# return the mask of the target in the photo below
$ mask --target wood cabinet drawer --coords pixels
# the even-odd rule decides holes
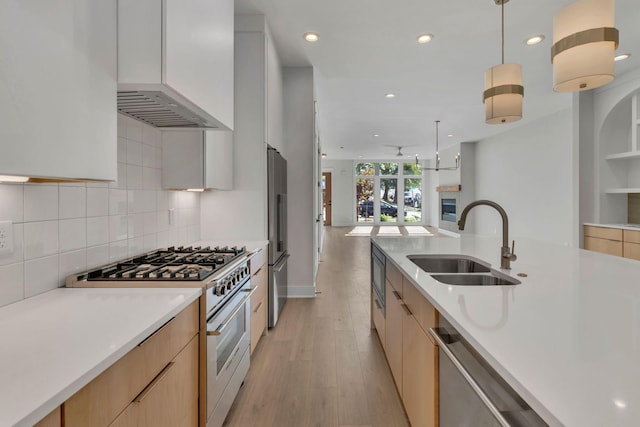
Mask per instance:
[[[259,303],[256,307],[251,309],[251,331],[250,335],[251,343],[251,352],[253,353],[258,343],[266,328],[267,324],[267,305],[266,300],[264,300],[259,302]]]
[[[37,423],[33,427],[61,427],[62,423],[62,419],[61,410],[60,406],[59,406]]]
[[[198,423],[198,340],[195,336],[180,353],[156,376],[110,426],[115,427],[138,427],[142,426],[167,427],[196,427]]]
[[[253,276],[261,268],[266,267],[267,249],[261,249],[249,260],[251,273]]]
[[[403,276],[403,299],[404,303],[409,309],[429,339],[432,337],[427,333],[429,328],[437,327],[437,312],[433,306],[429,302],[417,289],[410,281]]]
[[[622,256],[623,252],[623,245],[622,241],[617,241],[606,239],[585,236],[584,241],[584,249],[617,256]]]
[[[163,369],[198,332],[199,318],[199,301],[196,301],[163,326],[70,398],[64,404],[65,427],[108,426],[116,417]]]
[[[386,279],[390,282],[392,287],[398,292],[402,293],[402,275],[399,269],[392,264],[391,262],[387,261],[385,266],[386,272]]]
[[[377,301],[372,293],[371,297],[372,305],[372,314],[373,322],[383,348],[386,352],[386,331],[385,318],[381,308],[379,306]]]
[[[635,259],[636,260],[640,260],[640,244],[636,243],[623,242],[623,253],[625,258]]]
[[[624,230],[623,231],[623,241],[626,242],[640,244],[640,231]]]
[[[622,241],[622,229],[608,228],[604,227],[588,226],[584,226],[584,235],[587,236],[596,238],[613,240]]]
[[[267,289],[268,285],[267,280],[267,269],[264,265],[251,279],[251,286],[258,289],[251,295],[251,307],[252,313],[261,302],[266,304],[267,296]]]

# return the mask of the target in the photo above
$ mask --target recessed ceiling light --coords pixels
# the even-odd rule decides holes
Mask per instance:
[[[386,96],[384,97],[389,98],[395,98],[396,95],[393,93],[388,93],[384,95]]]
[[[326,158],[327,156],[327,154],[326,153],[322,153],[321,157],[322,155],[322,158]]]
[[[535,45],[541,43],[545,38],[545,36],[543,35],[537,35],[529,38],[525,41],[527,45]]]
[[[317,33],[313,32],[308,32],[304,34],[303,37],[307,42],[316,42],[319,40],[319,36]]]
[[[423,44],[429,43],[433,38],[434,37],[433,34],[422,34],[417,37],[417,39],[418,43]]]
[[[455,136],[453,135],[455,134],[449,134],[446,136],[451,137]]]
[[[627,59],[631,56],[631,54],[625,53],[626,54],[622,54],[615,56],[614,60],[617,61],[619,61]]]
[[[377,134],[373,134],[374,137],[378,137],[381,135]]]

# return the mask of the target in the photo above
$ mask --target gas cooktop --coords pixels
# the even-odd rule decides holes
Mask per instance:
[[[81,276],[77,276],[77,280],[100,281],[200,281],[222,269],[230,263],[246,254],[246,247],[186,247],[180,246],[157,250],[112,264],[91,270]]]

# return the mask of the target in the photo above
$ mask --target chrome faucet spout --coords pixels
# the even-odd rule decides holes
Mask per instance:
[[[468,213],[473,208],[480,205],[490,206],[497,210],[501,216],[503,225],[502,236],[503,238],[501,250],[501,269],[510,269],[510,262],[516,260],[517,258],[515,254],[509,247],[508,226],[508,217],[506,212],[498,203],[488,200],[478,200],[471,203],[464,208],[460,216],[458,223],[459,230],[464,230]]]

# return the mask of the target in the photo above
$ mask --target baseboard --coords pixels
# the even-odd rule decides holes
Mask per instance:
[[[316,290],[314,286],[297,286],[287,285],[287,298],[315,298],[315,290]]]

